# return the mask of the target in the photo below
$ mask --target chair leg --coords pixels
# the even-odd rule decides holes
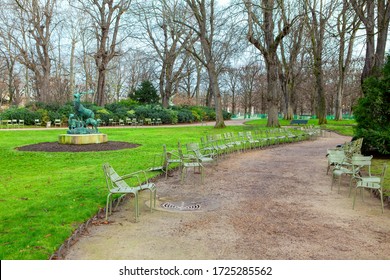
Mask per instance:
[[[108,214],[111,209],[112,209],[111,198],[111,194],[110,192],[107,196],[106,205],[106,222],[108,219]],[[110,206],[111,204],[111,208]]]
[[[134,193],[135,205],[135,222],[138,222],[138,218],[140,214],[139,212],[138,197],[138,193]]]
[[[333,173],[332,175],[332,179],[331,186],[331,190],[333,190],[333,188],[334,182],[336,178],[335,177]]]
[[[150,192],[150,212],[152,212],[152,209],[156,207],[156,189],[154,185],[152,187],[151,186],[149,190]]]
[[[183,166],[181,172],[181,183],[185,182],[184,181],[185,176],[187,171],[185,166]]]
[[[168,170],[169,164],[167,164],[164,170],[165,174],[165,179],[167,179],[168,175]]]

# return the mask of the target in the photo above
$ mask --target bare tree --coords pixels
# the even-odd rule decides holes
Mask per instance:
[[[158,60],[161,65],[161,71],[159,77],[159,89],[163,107],[168,107],[170,98],[174,93],[176,84],[182,78],[183,68],[185,67],[188,57],[187,52],[184,50],[192,37],[192,32],[189,32],[187,28],[178,22],[184,22],[188,12],[182,4],[182,1],[174,0],[162,0],[164,1],[146,2],[140,2],[138,9],[139,23],[142,27],[141,31],[148,42],[157,54]]]
[[[237,110],[237,103],[239,87],[239,77],[238,72],[240,71],[236,68],[229,67],[231,68],[226,69],[225,73],[225,77],[227,86],[227,91],[228,91],[231,98],[230,102],[231,104],[231,110],[232,114],[236,114]]]
[[[190,59],[192,60],[187,60],[186,64],[184,68],[183,79],[181,79],[177,89],[181,89],[187,98],[188,100],[195,98],[195,104],[198,105],[200,104],[200,87],[202,79],[201,75],[202,73],[202,64],[196,59]]]
[[[36,90],[36,99],[39,101],[48,101],[50,87],[51,59],[50,55],[52,46],[51,37],[55,25],[53,17],[54,11],[56,7],[56,0],[48,0],[44,1],[32,0],[15,0],[15,1],[4,4],[3,8],[6,12],[2,14],[3,27],[0,31],[0,36],[11,42],[12,46],[13,55],[17,61],[25,66],[34,73],[34,77]]]
[[[18,105],[18,98],[16,98],[16,88],[15,84],[16,82],[15,65],[16,61],[11,52],[11,48],[12,48],[9,41],[4,40],[3,43],[0,43],[0,55],[1,61],[4,66],[2,70],[1,68],[2,75],[0,76],[4,77],[4,81],[3,83],[7,86],[8,92],[9,103],[12,104]],[[0,103],[4,99],[0,96]]]
[[[79,31],[77,35],[80,41],[79,48],[79,53],[76,57],[81,69],[80,74],[82,74],[82,80],[84,81],[84,85],[78,84],[77,86],[75,82],[75,88],[78,88],[80,90],[87,90],[92,88],[96,88],[97,83],[95,77],[99,75],[96,74],[96,69],[94,60],[93,53],[88,50],[94,49],[94,33],[90,30],[88,21],[84,18],[80,18],[78,21]],[[74,38],[73,34],[71,38]]]
[[[241,90],[241,102],[244,109],[244,114],[251,114],[251,111],[254,107],[254,103],[255,97],[257,90],[257,81],[259,80],[259,76],[261,68],[257,63],[253,62],[245,66],[241,67],[239,71]]]
[[[95,62],[98,73],[98,77],[95,101],[99,106],[103,106],[106,101],[105,91],[107,70],[108,70],[109,63],[114,57],[119,55],[118,48],[118,44],[120,44],[119,36],[120,22],[123,15],[129,8],[131,1],[129,0],[120,0],[116,1],[112,0],[78,0],[79,6],[76,7],[89,15],[91,19],[95,33],[96,43],[96,52],[94,55]],[[72,1],[70,5],[75,5]]]
[[[360,23],[357,14],[352,11],[350,5],[347,1],[343,1],[343,6],[338,16],[337,21],[337,33],[339,40],[338,72],[338,76],[337,93],[335,103],[335,120],[342,120],[342,103],[344,94],[345,86],[345,81],[347,73],[348,73],[352,57],[354,43],[356,36]]]
[[[248,17],[248,32],[247,37],[250,43],[254,45],[262,54],[266,63],[268,88],[267,93],[268,115],[267,126],[272,127],[279,127],[278,112],[279,97],[280,87],[278,83],[278,63],[277,50],[283,38],[290,32],[291,22],[287,19],[283,1],[276,0],[262,0],[260,5],[253,4],[251,0],[243,0],[245,5]],[[280,19],[282,22],[282,27],[279,33],[275,37],[275,21],[274,14],[276,11],[280,13]]]
[[[364,26],[366,31],[366,54],[364,67],[362,72],[361,81],[362,81],[369,76],[378,74],[378,70],[382,68],[385,58],[385,50],[389,28],[390,14],[390,0],[349,0]],[[377,44],[375,49],[375,36],[377,39]],[[377,20],[376,29],[376,33],[375,30],[375,19]]]
[[[292,27],[291,36],[285,37],[281,44],[281,49],[280,54],[281,60],[279,65],[280,65],[279,77],[281,82],[281,86],[284,98],[284,106],[283,110],[284,114],[284,118],[291,120],[293,116],[296,111],[296,90],[298,81],[303,69],[299,63],[298,59],[301,58],[302,62],[302,53],[303,51],[302,44],[304,44],[306,37],[304,33],[304,21],[302,17],[296,25]]]
[[[127,90],[127,95],[131,96],[139,85],[144,81],[148,80],[152,80],[155,76],[156,70],[156,66],[153,60],[150,60],[150,56],[142,51],[138,50],[128,52],[124,63],[128,66],[126,70],[127,72],[126,82],[125,82]]]
[[[324,84],[323,60],[324,44],[325,33],[328,22],[332,15],[337,3],[330,1],[330,2],[323,0],[305,0],[304,3],[305,13],[307,17],[307,29],[308,29],[311,42],[311,50],[313,58],[313,72],[315,79],[315,85],[317,105],[316,112],[318,119],[320,125],[327,123],[326,114],[326,104]]]
[[[195,32],[199,38],[204,56],[204,58],[199,55],[193,54],[200,60],[207,70],[209,78],[209,89],[212,93],[214,97],[216,120],[215,128],[222,128],[226,126],[223,119],[221,94],[219,85],[217,63],[214,51],[213,51],[215,35],[215,11],[214,0],[210,0],[208,5],[205,0],[186,0],[186,2],[190,8],[195,19],[196,26],[190,26],[188,23],[187,26]]]

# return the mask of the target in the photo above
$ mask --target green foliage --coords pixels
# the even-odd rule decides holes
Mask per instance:
[[[380,77],[370,77],[365,80],[363,84],[363,89],[364,97],[358,100],[358,104],[354,109],[354,113],[357,124],[355,132],[355,138],[364,138],[362,150],[366,153],[378,152],[382,154],[390,154],[390,55]]]
[[[38,113],[40,117],[38,118],[42,120],[43,124],[46,124],[49,120],[50,122],[50,118],[49,113],[46,109],[38,109],[37,112]]]
[[[139,104],[137,101],[133,100],[128,98],[129,99],[120,100],[118,103],[128,108],[133,108]]]
[[[133,97],[132,95],[132,99],[140,103],[141,104],[157,104],[159,101],[159,97],[156,89],[150,81],[143,81],[140,86],[135,91]]]
[[[134,109],[135,115],[137,119],[154,118],[161,118],[162,123],[165,124],[174,124],[178,122],[178,120],[177,113],[169,109],[164,108],[159,105],[142,105],[138,106]]]
[[[223,116],[224,120],[230,120],[232,116],[232,114],[226,111],[223,111]]]
[[[103,108],[96,110],[95,117],[96,119],[100,119],[102,123],[108,123],[109,119],[110,119],[112,114],[111,113],[111,112],[104,108]]]
[[[191,123],[195,120],[195,116],[193,114],[191,110],[184,108],[180,108],[182,109],[178,110],[178,119],[179,123]]]
[[[83,106],[94,111],[96,119],[100,119],[104,123],[108,123],[110,118],[116,120],[130,118],[136,118],[140,120],[147,118],[161,118],[163,124],[190,123],[204,121],[211,121],[215,120],[215,109],[201,106],[173,106],[167,110],[158,104],[140,104],[129,99],[105,105],[103,108],[89,102],[82,102]],[[32,103],[23,108],[12,107],[0,114],[0,118],[5,119],[23,119],[26,125],[34,125],[34,119],[40,119],[45,123],[49,121],[54,122],[55,119],[60,119],[65,123],[68,119],[69,115],[74,112],[73,103],[69,102],[62,106],[55,105],[49,105],[38,103]],[[224,119],[227,120],[231,118],[231,114],[227,112],[223,112]]]
[[[6,119],[11,119],[24,120],[26,126],[27,125],[33,125],[36,118],[40,118],[40,116],[38,113],[34,112],[31,111],[26,108],[22,108],[10,107],[9,109],[0,114],[0,118],[5,120]]]

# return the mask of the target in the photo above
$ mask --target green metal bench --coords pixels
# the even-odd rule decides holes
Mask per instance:
[[[290,125],[296,125],[294,124],[301,125],[306,125],[308,122],[308,120],[304,119],[293,119],[295,120],[291,120]]]

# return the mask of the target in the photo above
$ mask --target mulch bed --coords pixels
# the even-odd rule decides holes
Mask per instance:
[[[19,147],[16,148],[17,150],[24,151],[49,152],[91,152],[108,151],[115,150],[128,149],[135,148],[139,146],[139,144],[130,143],[126,142],[112,141],[108,141],[107,143],[93,144],[74,145],[64,144],[60,144],[57,142],[44,142],[36,144]]]

